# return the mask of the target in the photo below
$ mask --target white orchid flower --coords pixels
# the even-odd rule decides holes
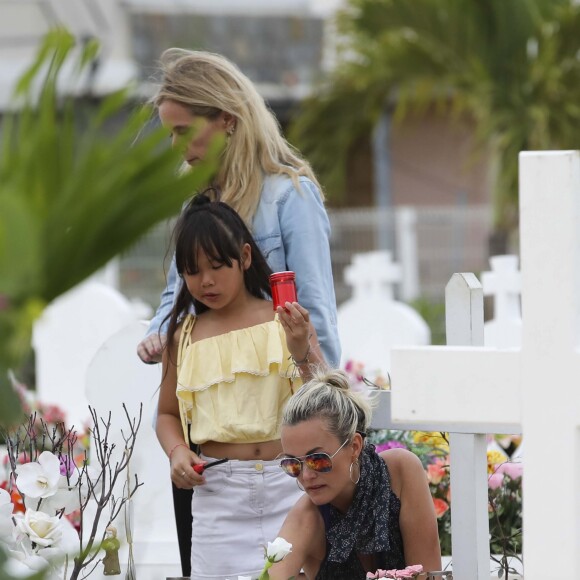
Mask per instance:
[[[16,468],[17,480],[18,491],[26,497],[35,498],[44,498],[52,496],[57,490],[59,481],[61,476],[60,471],[60,460],[53,454],[45,450],[38,458],[38,461],[20,465]]]
[[[61,475],[58,484],[56,492],[42,501],[39,510],[53,516],[64,509],[64,514],[67,515],[80,508],[81,502],[85,501],[89,492],[89,488],[86,482],[84,482],[78,473],[74,473],[69,477]]]
[[[16,518],[16,525],[20,533],[27,536],[33,543],[40,547],[48,547],[59,543],[62,537],[62,530],[61,519],[58,517],[52,517],[43,512],[27,509],[23,517]]]
[[[269,542],[266,551],[266,557],[269,562],[275,563],[280,561],[286,557],[292,550],[292,545],[283,538],[277,537],[273,542]]]
[[[7,553],[9,557],[6,564],[7,572],[13,577],[24,577],[29,578],[31,570],[36,571],[43,571],[47,569],[49,565],[47,560],[33,552],[28,553],[23,551],[12,550]]]
[[[13,542],[13,534],[14,524],[12,520],[13,507],[10,494],[4,489],[0,488],[0,542],[10,546]]]

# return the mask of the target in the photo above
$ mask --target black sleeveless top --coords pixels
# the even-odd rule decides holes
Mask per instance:
[[[330,504],[318,506],[324,521],[327,540],[326,556],[316,576],[316,580],[365,580],[367,571],[374,572],[378,569],[400,569],[406,567],[402,538],[399,525],[401,502],[391,489],[389,472],[385,462],[376,453],[373,446],[367,443],[362,455],[361,468],[361,476],[351,507],[347,513],[343,515]],[[364,570],[357,553],[374,555],[373,570]],[[328,537],[332,537],[332,546]],[[355,540],[353,534],[358,536]],[[366,533],[367,537],[361,539]]]

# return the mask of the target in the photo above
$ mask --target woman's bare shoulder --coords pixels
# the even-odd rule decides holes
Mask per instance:
[[[379,454],[387,465],[391,480],[392,487],[398,497],[400,497],[401,486],[403,486],[408,479],[415,478],[419,476],[424,477],[425,473],[420,459],[413,453],[407,449],[397,448],[384,451]]]

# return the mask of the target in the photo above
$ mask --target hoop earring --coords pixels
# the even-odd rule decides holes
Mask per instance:
[[[356,459],[350,464],[349,471],[349,475],[351,482],[355,484],[356,486],[360,480],[361,474],[358,459]],[[358,469],[358,476],[355,481],[353,478],[353,466],[355,466],[355,464]]]
[[[306,491],[305,490],[300,484],[299,480],[297,479],[296,478],[296,483],[298,488],[302,491]]]

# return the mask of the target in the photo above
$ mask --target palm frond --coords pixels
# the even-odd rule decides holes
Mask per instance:
[[[0,158],[0,329],[3,343],[0,353],[0,387],[6,387],[5,370],[19,361],[29,349],[32,323],[45,305],[89,276],[131,245],[157,223],[179,212],[184,200],[207,183],[215,171],[217,158],[224,142],[215,142],[209,155],[210,161],[190,172],[179,172],[180,154],[172,149],[162,128],[143,130],[153,113],[144,106],[133,111],[128,91],[116,92],[97,106],[59,95],[59,81],[65,64],[77,50],[71,37],[65,30],[55,30],[47,36],[36,61],[20,80],[15,93],[21,108],[3,122],[2,151]],[[81,72],[96,54],[94,44],[82,46],[76,63]],[[8,417],[0,411],[0,422]],[[128,109],[128,118],[119,123]]]

